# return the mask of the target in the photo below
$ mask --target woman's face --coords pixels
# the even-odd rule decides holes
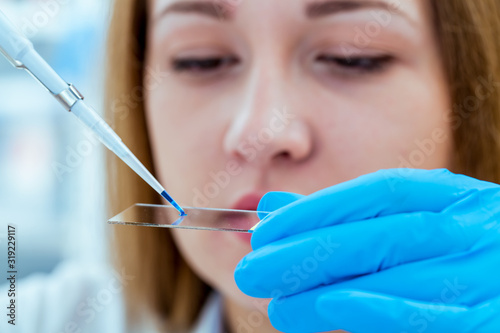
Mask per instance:
[[[432,25],[432,14],[426,0],[348,0],[338,1],[282,0],[221,0],[199,1],[156,0],[151,3],[149,24],[146,74],[146,112],[155,163],[161,181],[181,205],[224,208],[255,209],[261,196],[268,191],[282,190],[305,194],[384,168],[409,167],[426,169],[450,166],[451,132],[447,117],[451,105]],[[174,237],[184,256],[200,276],[230,299],[243,305],[251,302],[237,288],[233,280],[233,270],[240,259],[251,250],[249,238],[237,233],[175,230]]]

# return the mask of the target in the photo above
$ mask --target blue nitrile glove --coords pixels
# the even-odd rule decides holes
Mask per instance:
[[[340,329],[355,333],[382,332],[424,332],[428,333],[457,332],[500,332],[500,186],[461,175],[456,175],[444,169],[432,170],[393,169],[376,172],[320,191],[306,197],[276,192],[269,193],[261,200],[258,210],[276,210],[267,216],[256,228],[252,237],[253,251],[240,261],[235,272],[235,279],[240,289],[250,296],[272,299],[268,311],[272,324],[283,332],[319,332]]]

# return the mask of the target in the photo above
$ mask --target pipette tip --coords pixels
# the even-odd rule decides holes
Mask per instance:
[[[187,215],[185,212],[166,191],[164,191],[160,194],[170,203],[178,210],[180,214],[178,215],[182,216],[186,216]]]

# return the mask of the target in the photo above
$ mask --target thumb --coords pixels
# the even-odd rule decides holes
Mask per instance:
[[[269,192],[264,195],[261,199],[258,206],[257,211],[260,212],[272,212],[287,205],[296,201],[305,196],[289,192],[282,192],[276,191],[274,192]],[[259,219],[265,218],[269,214],[258,213]]]
[[[272,212],[278,209],[296,201],[305,196],[289,192],[267,192],[261,199],[258,206],[257,210],[264,212]]]

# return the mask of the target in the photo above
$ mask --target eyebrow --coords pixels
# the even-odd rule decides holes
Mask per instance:
[[[326,0],[324,1],[319,1],[311,3],[306,7],[306,16],[311,19],[315,19],[339,13],[359,10],[367,8],[378,8],[386,10],[386,11],[395,12],[404,16],[408,16],[407,14],[401,11],[395,7],[384,1],[355,0]]]
[[[312,19],[317,19],[336,14],[368,8],[379,8],[391,12],[395,12],[411,20],[408,15],[395,7],[384,1],[358,0],[324,0],[311,3],[306,6],[305,13],[307,18]],[[210,17],[216,19],[226,21],[231,19],[237,6],[230,6],[225,1],[217,0],[194,0],[190,1],[178,1],[168,6],[158,14],[157,19],[167,14],[196,14]]]
[[[231,17],[231,13],[235,9],[221,1],[213,0],[208,1],[182,1],[176,2],[170,5],[163,10],[158,14],[158,18],[163,16],[166,14],[176,13],[183,14],[197,14],[207,16],[215,19],[224,20],[229,20]]]

